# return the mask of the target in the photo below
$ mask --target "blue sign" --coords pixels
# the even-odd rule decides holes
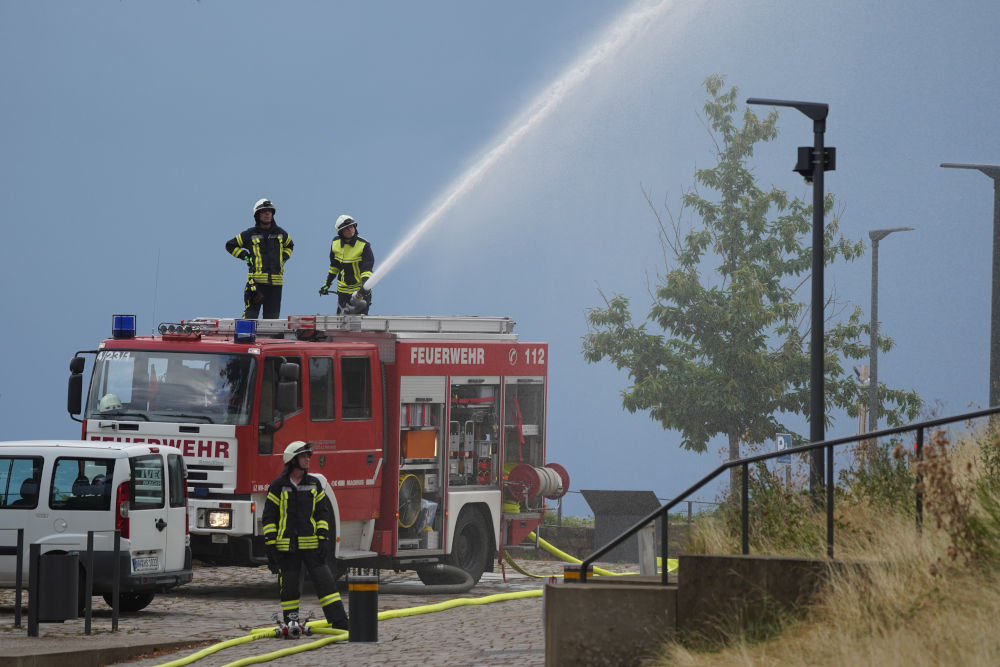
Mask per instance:
[[[775,438],[777,451],[782,451],[791,448],[792,446],[791,434],[783,433],[778,433]],[[791,454],[786,454],[781,456],[776,457],[776,461],[780,464],[791,464]]]

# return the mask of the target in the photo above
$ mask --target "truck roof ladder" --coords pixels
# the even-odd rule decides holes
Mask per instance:
[[[492,337],[516,339],[513,330],[515,321],[507,317],[456,316],[354,315],[291,315],[284,319],[257,319],[256,330],[258,335],[279,337],[294,336],[299,332],[312,330],[332,336],[342,333],[387,333],[399,338],[469,338]],[[199,317],[183,322],[207,333],[227,334],[235,332],[236,318],[217,318]]]

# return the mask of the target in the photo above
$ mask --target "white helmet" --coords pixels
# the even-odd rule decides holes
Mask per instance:
[[[269,210],[273,213],[276,213],[276,209],[270,200],[266,198],[263,198],[258,200],[255,204],[253,210],[253,214],[255,218],[257,213],[263,210]]]
[[[102,397],[99,402],[99,411],[104,412],[112,410],[116,410],[122,408],[122,403],[119,398],[114,393],[109,393]]]
[[[303,441],[294,441],[285,448],[283,455],[283,460],[285,464],[287,464],[300,454],[307,452],[312,452],[309,444]]]
[[[346,214],[339,216],[336,222],[336,231],[339,233],[346,228],[353,225],[356,229],[357,224],[353,217],[349,215]]]

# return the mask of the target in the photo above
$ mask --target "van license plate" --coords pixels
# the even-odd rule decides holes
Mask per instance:
[[[228,535],[224,534],[217,533],[213,533],[211,536],[212,543],[228,543]]]
[[[158,570],[158,556],[148,556],[146,557],[133,558],[133,572],[145,572]]]

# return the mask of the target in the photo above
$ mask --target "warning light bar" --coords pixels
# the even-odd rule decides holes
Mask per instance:
[[[159,333],[163,336],[164,340],[196,340],[201,338],[201,330],[197,327],[181,323],[161,323],[158,327]]]
[[[117,314],[113,315],[112,338],[117,339],[130,339],[135,337],[136,331],[136,315],[127,315]]]

